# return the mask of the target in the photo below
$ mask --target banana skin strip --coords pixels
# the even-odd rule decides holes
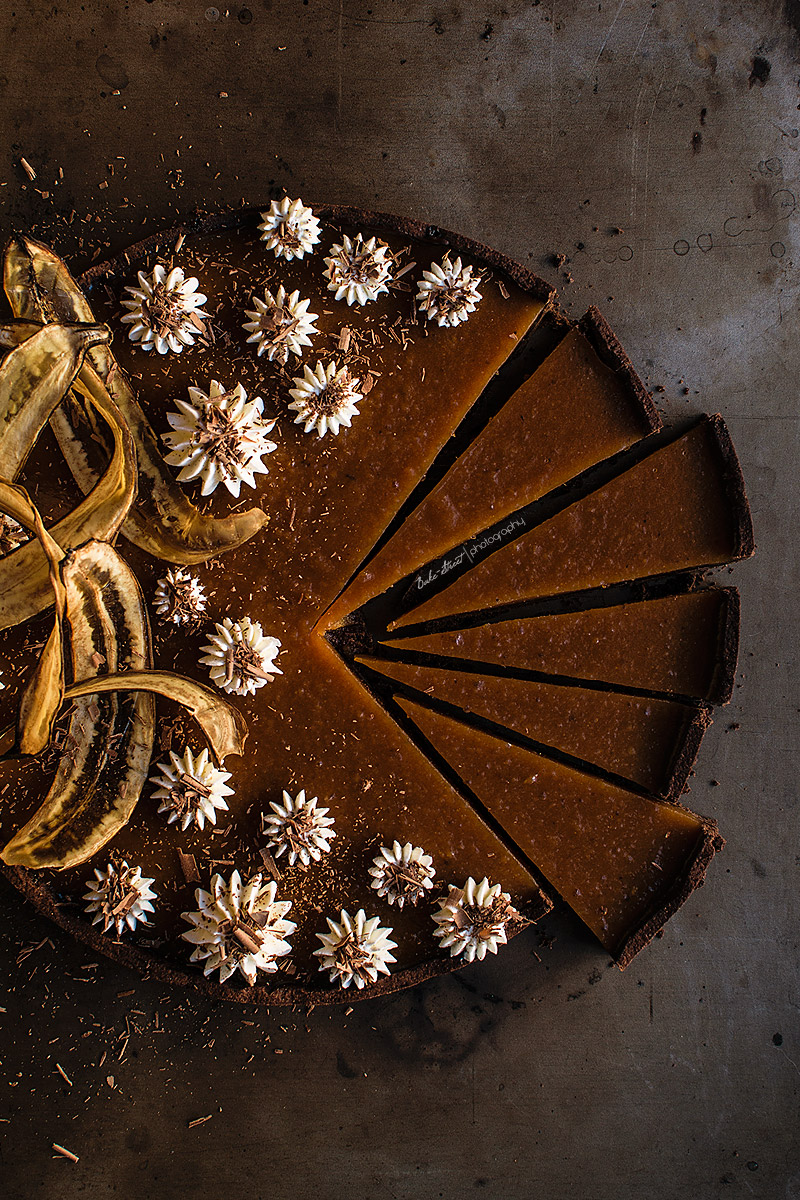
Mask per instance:
[[[19,319],[0,325],[0,347],[11,351],[0,363],[0,474],[16,475],[48,418],[86,499],[49,531],[24,490],[0,479],[0,507],[35,533],[37,538],[0,559],[0,629],[16,625],[55,602],[55,625],[22,695],[16,729],[0,731],[0,753],[35,754],[49,743],[56,714],[65,700],[72,701],[65,753],[43,804],[0,853],[8,865],[64,869],[88,860],[128,822],[147,779],[154,738],[156,693],[178,702],[195,716],[217,761],[243,750],[248,728],[241,714],[211,689],[173,673],[153,670],[147,611],[135,575],[110,543],[131,513],[140,478],[152,508],[175,491],[181,505],[163,508],[157,520],[148,512],[142,548],[176,562],[197,562],[241,542],[242,523],[256,517],[250,537],[267,519],[259,509],[220,522],[204,518],[185,499],[164,466],[155,437],[107,347],[108,331],[95,323],[89,305],[61,261],[44,248],[18,238],[10,245],[5,264],[6,287]],[[157,460],[158,471],[141,470],[142,458],[147,466],[148,434]],[[65,688],[65,642],[69,641],[73,683]],[[98,470],[97,447],[109,447],[109,429],[114,446]]]
[[[95,680],[80,681],[67,688],[64,694],[66,700],[87,694],[93,688],[100,692],[128,689],[155,693],[173,701],[190,711],[200,727],[218,764],[222,764],[229,754],[242,755],[248,733],[247,724],[240,712],[208,687],[171,671],[147,670],[108,675]]]

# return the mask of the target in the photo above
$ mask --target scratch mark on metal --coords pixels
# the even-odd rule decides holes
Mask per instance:
[[[624,6],[627,0],[621,0],[619,7],[611,23],[590,71],[589,75],[593,74],[611,35]]]
[[[553,89],[554,73],[554,50],[555,28],[555,0],[551,3],[550,23],[551,29],[550,44],[549,67],[549,109],[550,131],[550,151],[552,156],[554,144],[554,93]]]
[[[343,90],[342,45],[342,39],[344,15],[343,8],[344,0],[339,0],[338,22],[337,35],[337,108],[336,131],[338,134],[340,127],[342,110]]]
[[[643,80],[640,85],[631,126],[633,133],[631,150],[629,218],[632,226],[635,222],[636,212],[636,204],[638,188],[636,177],[636,168],[639,145],[639,132],[638,125],[639,111],[642,98],[647,83]]]
[[[633,53],[628,65],[632,65],[639,51],[642,42],[648,29],[653,16],[654,9],[651,9],[646,20],[641,34],[634,49]]]
[[[800,1068],[796,1062],[791,1058],[785,1050],[781,1046],[780,1051],[786,1058],[790,1063],[797,1073],[800,1074]]]
[[[642,291],[645,260],[644,249],[644,232],[646,228],[649,193],[649,165],[653,117],[655,108],[663,88],[667,73],[666,68],[663,73],[652,105],[647,123],[648,128],[645,155],[645,162],[643,188],[643,198],[641,223],[642,234],[640,238],[640,261],[638,289]]]

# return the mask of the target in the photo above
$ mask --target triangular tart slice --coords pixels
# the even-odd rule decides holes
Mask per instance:
[[[722,417],[704,417],[688,431],[529,532],[521,534],[467,570],[447,588],[427,599],[425,595],[442,581],[425,571],[410,582],[406,602],[414,609],[396,620],[392,629],[458,613],[724,563],[751,555],[754,549],[751,520],[739,464]]]
[[[518,618],[475,627],[396,640],[387,639],[386,645],[405,651],[412,651],[629,688],[691,697],[717,704],[727,703],[732,693],[738,652],[739,598],[737,588],[710,588],[695,592],[569,612]]]
[[[326,619],[330,626],[414,570],[588,469],[660,428],[661,423],[648,394],[603,316],[594,307],[563,339],[527,381],[519,387],[435,487],[333,605]]]
[[[668,798],[680,796],[710,719],[708,708],[697,709],[672,701],[470,672],[447,668],[360,657],[356,659],[388,678],[518,734]]]
[[[715,823],[670,803],[648,799],[577,771],[400,697],[396,698],[401,709],[530,860],[623,968],[702,882],[711,857],[724,845]]]

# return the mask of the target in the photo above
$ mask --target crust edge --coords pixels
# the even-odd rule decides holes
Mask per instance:
[[[686,902],[695,890],[703,885],[708,867],[716,854],[724,847],[725,842],[714,819],[699,817],[702,825],[702,832],[694,855],[683,874],[661,902],[620,945],[613,955],[616,965],[622,970],[629,966],[634,957],[652,941],[668,921]]]
[[[192,992],[210,999],[262,1006],[293,1006],[311,1008],[325,1005],[350,1004],[360,1000],[384,996],[419,985],[432,978],[459,970],[467,965],[457,959],[435,958],[386,976],[360,990],[324,985],[317,989],[293,984],[284,984],[273,987],[263,984],[247,988],[229,986],[193,970],[168,963],[132,943],[112,940],[88,922],[62,911],[49,888],[26,869],[0,864],[0,869],[9,882],[39,912],[72,936],[111,960],[136,972],[144,979],[152,978],[177,989]],[[540,899],[529,902],[521,909],[524,919],[508,930],[509,938],[516,936],[530,924],[534,924],[553,908],[550,900],[540,891]]]
[[[402,236],[445,246],[471,255],[493,269],[500,271],[520,287],[548,307],[555,303],[556,289],[542,278],[508,256],[464,235],[413,219],[346,205],[312,205],[315,215],[324,220],[383,229]],[[110,259],[89,267],[77,280],[83,286],[90,286],[113,271],[129,266],[132,261],[167,246],[182,234],[223,232],[256,223],[264,206],[249,206],[232,213],[196,214],[166,229],[156,232],[126,248]]]
[[[663,423],[656,409],[651,396],[637,372],[632,362],[605,318],[596,306],[591,306],[577,323],[577,328],[587,339],[602,362],[623,379],[628,389],[634,397],[641,410],[644,435],[658,431],[663,427]]]

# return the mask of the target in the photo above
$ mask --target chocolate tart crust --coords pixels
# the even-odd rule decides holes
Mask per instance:
[[[681,907],[696,889],[704,885],[706,872],[712,859],[725,846],[725,840],[720,834],[716,822],[711,818],[698,817],[703,826],[703,833],[688,870],[682,879],[677,880],[672,891],[632,934],[624,941],[614,955],[614,961],[621,970],[625,969],[639,952],[653,940],[666,923]]]
[[[719,633],[719,648],[717,660],[718,668],[710,700],[717,705],[725,705],[730,701],[733,691],[739,651],[740,621],[740,593],[736,587],[728,587],[724,590],[723,613]]]
[[[641,407],[645,428],[649,432],[656,432],[662,428],[662,422],[649,393],[630,359],[608,323],[596,306],[591,306],[578,322],[577,327],[590,344],[603,363],[623,378],[629,391],[636,399]]]
[[[312,205],[315,216],[324,221],[381,230],[400,236],[428,242],[468,254],[493,270],[501,272],[521,288],[549,307],[555,302],[555,289],[542,278],[509,257],[461,234],[413,219],[344,205]],[[172,246],[180,235],[217,233],[258,224],[264,205],[243,208],[233,213],[198,214],[129,246],[114,257],[89,267],[77,280],[86,288],[129,266],[132,261]]]
[[[710,429],[716,441],[723,465],[723,481],[736,525],[736,546],[731,561],[749,558],[754,554],[756,548],[751,513],[741,467],[727,427],[723,418],[719,413],[706,418]]]
[[[695,713],[685,729],[681,744],[673,762],[667,786],[659,795],[665,799],[674,801],[684,792],[688,790],[687,780],[697,758],[702,740],[713,719],[711,706],[703,704]]]
[[[32,871],[0,863],[0,870],[13,886],[42,914],[77,939],[108,958],[136,972],[144,979],[151,978],[175,988],[193,991],[210,999],[262,1006],[292,1006],[309,1009],[323,1005],[343,1004],[387,995],[416,986],[434,977],[454,972],[466,965],[457,958],[436,958],[393,973],[361,989],[347,989],[326,983],[315,989],[292,983],[260,984],[245,988],[221,982],[189,966],[183,971],[133,944],[112,939],[86,920],[70,915],[57,904],[49,888],[38,880]],[[552,909],[552,901],[540,890],[538,899],[520,907],[521,919],[508,923],[507,932],[509,939],[540,919]]]

